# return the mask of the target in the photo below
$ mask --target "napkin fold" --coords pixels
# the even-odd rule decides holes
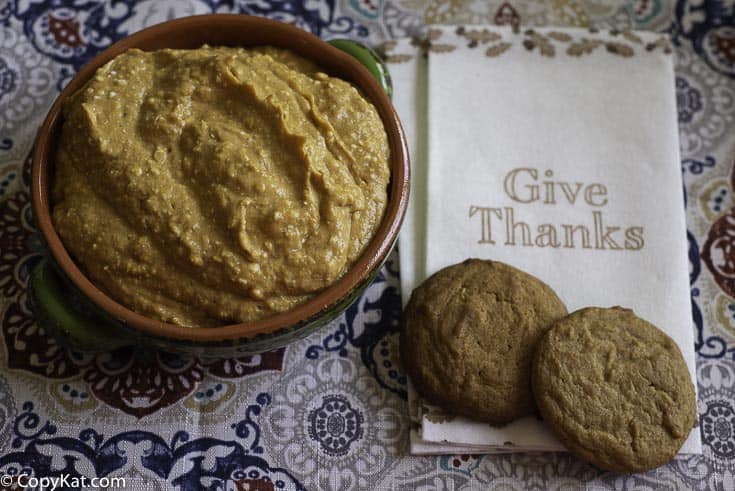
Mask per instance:
[[[555,289],[571,311],[588,306],[625,306],[665,330],[679,345],[695,382],[686,234],[679,151],[673,63],[667,37],[643,32],[604,32],[563,28],[538,28],[522,30],[496,26],[434,26],[423,40],[395,40],[386,48],[394,83],[394,103],[405,126],[413,158],[412,197],[399,241],[401,283],[405,304],[411,291],[431,273],[472,256],[504,261],[535,275]],[[411,389],[409,393],[413,431],[411,453],[501,452],[523,450],[557,451],[563,448],[546,426],[536,418],[525,418],[501,428],[448,415],[426,403]],[[680,453],[702,453],[698,430],[694,429]]]

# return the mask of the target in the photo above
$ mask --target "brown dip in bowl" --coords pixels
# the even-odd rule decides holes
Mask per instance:
[[[371,282],[395,243],[408,200],[409,166],[405,137],[388,96],[365,67],[353,57],[293,26],[262,18],[239,15],[205,15],[173,20],[138,32],[114,44],[84,67],[61,93],[40,129],[33,157],[32,194],[34,218],[64,283],[82,295],[107,321],[100,329],[161,347],[217,356],[256,352],[275,348],[305,335],[339,315]],[[57,186],[58,158],[64,151],[62,126],[75,118],[63,109],[71,98],[93,79],[97,70],[115,57],[136,48],[144,51],[197,49],[203,46],[257,48],[253,53],[274,48],[286,50],[303,59],[308,73],[315,64],[324,85],[337,78],[352,85],[343,92],[358,105],[361,119],[371,112],[378,115],[382,128],[347,121],[345,134],[331,140],[324,126],[340,127],[339,118],[350,114],[336,101],[307,103],[330,116],[322,121],[318,113],[306,118],[322,134],[323,146],[331,155],[309,161],[299,154],[318,151],[308,145],[297,148],[302,135],[294,133],[282,153],[298,164],[272,173],[273,179],[246,183],[245,174],[257,175],[264,161],[256,150],[247,150],[251,164],[242,164],[232,176],[222,163],[245,148],[233,143],[248,136],[234,135],[220,162],[201,167],[199,176],[182,161],[160,190],[153,179],[130,180],[137,173],[153,173],[158,163],[177,151],[190,156],[220,138],[225,126],[210,132],[194,117],[189,117],[189,140],[180,138],[189,147],[147,147],[146,158],[123,172],[88,168],[94,182],[108,186],[109,193],[88,220],[78,220],[87,248],[107,248],[102,254],[121,278],[117,286],[93,279],[92,270],[104,269],[104,264],[79,260],[72,240],[63,241],[63,203],[69,196]],[[364,134],[377,135],[383,130],[385,141],[376,145],[374,156],[387,151],[388,174],[367,165],[363,170],[334,167],[348,149],[357,161],[365,161],[365,151],[349,145],[364,145]],[[201,290],[172,295],[177,304],[157,294],[155,281],[142,288],[135,275],[150,276],[181,290],[198,280]],[[286,210],[277,210],[274,205],[243,201],[268,187],[278,197],[273,181],[299,184],[284,186],[279,198]],[[162,121],[151,123],[140,139],[182,124],[173,101]],[[123,145],[119,138],[107,135],[84,150],[93,153]],[[126,290],[140,292],[141,301],[161,300],[156,308],[146,309],[118,295]],[[259,131],[285,138],[272,115],[263,118],[271,127]],[[252,242],[237,233],[250,227],[263,231]],[[260,276],[247,270],[250,263],[272,268]],[[110,242],[115,227],[136,232]],[[317,210],[310,217],[285,215],[296,210]],[[85,223],[96,223],[99,230],[84,237]],[[197,181],[201,187],[185,185],[183,194],[175,189],[188,179]],[[305,108],[308,97],[294,97],[293,107]],[[141,269],[147,255],[154,255],[158,261],[149,262],[150,272]],[[229,183],[222,190],[207,180],[207,176]],[[81,110],[80,119],[113,116],[103,111],[93,117]],[[208,306],[194,309],[193,297],[201,297]],[[208,84],[196,85],[186,90],[207,92]],[[174,213],[177,207],[192,210],[192,216]],[[238,249],[243,255],[233,260],[226,252]],[[228,111],[243,111],[225,105],[221,112],[226,120]],[[219,76],[241,79],[236,70]],[[202,275],[199,280],[188,279],[199,267]],[[241,87],[242,98],[252,97],[253,92]],[[272,100],[266,93],[260,98],[262,107]],[[284,218],[291,226],[272,227]],[[148,76],[160,76],[160,70],[151,70]],[[167,271],[156,278],[158,267]],[[123,155],[128,149],[121,147],[115,150]],[[187,230],[196,232],[189,241]],[[116,262],[125,253],[126,261]]]
[[[316,64],[288,50],[272,47],[204,47],[191,50],[126,51],[99,68],[91,79],[63,104],[64,121],[55,160],[52,219],[61,240],[85,273],[115,299],[138,313],[183,326],[212,326],[257,320],[295,307],[333,283],[354,263],[376,231],[385,211],[390,174],[387,136],[376,108],[351,84],[323,72]]]

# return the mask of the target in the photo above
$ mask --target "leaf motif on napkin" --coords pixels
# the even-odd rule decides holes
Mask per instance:
[[[523,46],[529,51],[531,51],[538,46],[539,53],[543,56],[550,57],[555,57],[555,48],[548,38],[529,28],[524,34],[529,37],[523,41]]]
[[[638,44],[643,44],[643,42],[641,38],[634,33],[630,31],[623,31],[621,34],[624,38],[631,42]]]
[[[572,40],[572,39],[571,35],[562,32],[552,31],[547,34],[548,37],[554,40],[561,42],[568,42]]]
[[[376,51],[385,62],[391,64],[402,63],[406,63],[414,58],[414,54],[404,53],[396,53],[395,51],[399,44],[394,40],[388,40],[376,47]],[[414,46],[421,44],[412,40],[411,44]]]
[[[419,47],[423,52],[424,57],[428,51],[436,53],[447,53],[455,50],[456,46],[452,44],[442,43],[436,42],[443,36],[443,29],[431,28],[423,38],[419,37],[413,39],[411,44]],[[407,61],[412,58],[409,54],[407,59],[402,56],[397,62]]]
[[[468,47],[473,48],[477,47],[480,43],[485,44],[502,39],[502,36],[487,29],[481,29],[483,30],[476,29],[466,30],[462,25],[456,29],[456,34],[469,40]]]
[[[635,54],[633,48],[627,45],[622,43],[612,42],[607,42],[606,45],[608,52],[619,55],[625,57],[630,57]]]
[[[671,54],[671,45],[667,36],[652,39],[645,43],[639,35],[629,31],[610,30],[605,32],[593,27],[587,29],[589,36],[584,37],[578,33],[560,30],[526,29],[521,32],[514,28],[512,37],[502,33],[502,28],[497,29],[459,26],[450,31],[440,28],[430,28],[423,38],[416,38],[414,44],[422,48],[424,58],[430,53],[449,53],[465,47],[472,49],[487,44],[484,55],[491,58],[497,57],[509,51],[518,42],[529,52],[535,52],[547,58],[554,58],[558,53],[576,57],[589,55],[602,48],[608,53],[625,58],[630,58],[644,51],[635,49],[638,46],[644,47],[647,52],[661,51]],[[398,55],[390,53],[389,61],[395,63],[405,62],[411,59],[411,55]],[[614,36],[617,40],[611,40],[609,36]]]
[[[645,46],[645,49],[650,52],[656,50],[657,48],[661,49],[665,53],[672,53],[671,45],[670,41],[668,37],[662,36],[654,42],[650,43]]]
[[[592,53],[594,50],[602,44],[602,40],[594,40],[583,38],[578,41],[571,44],[567,50],[567,54],[571,56],[580,56]]]
[[[456,48],[456,46],[447,44],[432,44],[428,47],[430,51],[436,53],[446,53],[454,51]]]
[[[508,42],[502,42],[488,47],[484,54],[489,57],[496,57],[500,55],[509,49],[513,45]]]
[[[413,57],[412,55],[408,54],[398,54],[394,55],[390,55],[385,58],[386,63],[404,63],[410,61]]]
[[[433,28],[428,31],[427,36],[426,36],[429,41],[434,41],[438,39],[442,36],[443,32],[441,29]]]

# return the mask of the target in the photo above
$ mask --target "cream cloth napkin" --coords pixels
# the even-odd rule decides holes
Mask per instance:
[[[473,256],[503,261],[532,273],[553,287],[571,311],[587,306],[625,306],[665,330],[680,346],[695,382],[693,339],[688,278],[687,250],[672,55],[666,39],[655,34],[636,32],[612,33],[573,29],[538,28],[517,31],[498,26],[432,27],[423,43],[401,40],[387,47],[395,86],[394,100],[411,140],[413,160],[413,198],[399,244],[404,302],[414,287],[436,270]],[[424,402],[410,390],[411,410],[416,429],[412,436],[412,453],[437,453],[563,449],[544,424],[531,417],[500,428],[446,415]],[[702,453],[698,430],[693,430],[681,453]]]

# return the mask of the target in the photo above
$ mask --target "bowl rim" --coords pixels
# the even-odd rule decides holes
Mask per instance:
[[[180,18],[160,23],[136,32],[116,42],[97,55],[80,69],[54,101],[38,133],[33,154],[31,182],[32,208],[37,226],[54,260],[70,281],[91,301],[122,324],[156,337],[190,341],[216,341],[233,340],[271,334],[314,321],[332,306],[337,304],[359,286],[363,279],[382,264],[395,243],[408,203],[410,168],[406,138],[398,117],[388,96],[366,68],[354,58],[314,35],[295,26],[266,18],[240,14],[207,14]],[[358,259],[341,278],[305,302],[289,310],[256,321],[213,327],[186,327],[160,321],[139,314],[117,302],[92,283],[71,258],[55,229],[51,216],[51,180],[49,161],[53,159],[58,133],[63,121],[62,106],[65,100],[91,77],[97,69],[115,56],[130,48],[139,48],[146,43],[160,44],[162,39],[181,30],[189,32],[209,31],[218,28],[267,30],[269,35],[290,37],[286,44],[297,44],[298,50],[313,50],[329,57],[329,65],[353,74],[352,84],[357,85],[377,109],[385,128],[390,149],[390,178],[387,207],[380,225]],[[254,46],[259,44],[242,42],[242,46]],[[324,65],[324,60],[316,60],[317,64]]]

